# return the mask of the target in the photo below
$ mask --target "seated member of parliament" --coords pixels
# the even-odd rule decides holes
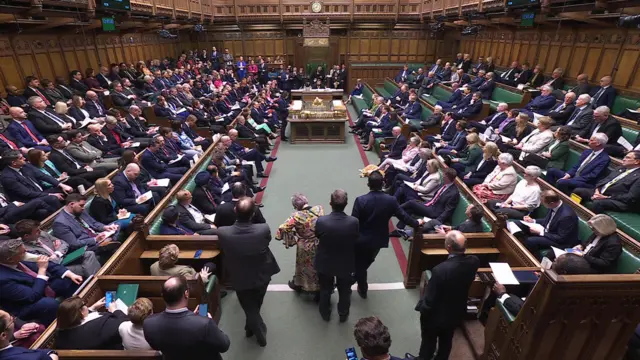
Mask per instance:
[[[180,190],[176,195],[177,204],[175,206],[179,213],[179,222],[185,227],[196,233],[203,235],[216,235],[217,233],[216,226],[208,223],[208,220],[204,217],[205,215],[192,204],[192,194],[187,190]]]

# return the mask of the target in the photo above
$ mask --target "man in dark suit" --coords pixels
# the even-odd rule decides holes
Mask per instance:
[[[53,149],[49,155],[49,159],[53,162],[57,169],[62,172],[66,172],[70,176],[75,176],[80,177],[90,182],[94,182],[98,179],[107,176],[107,170],[96,168],[95,169],[71,156],[69,152],[66,150],[67,145],[63,138],[60,136],[53,135],[48,137],[47,140]]]
[[[529,216],[525,216],[522,221],[529,223],[535,223],[541,225],[542,229],[521,225],[522,233],[518,232],[516,236],[522,239],[528,250],[535,256],[540,258],[539,250],[544,249],[548,249],[552,246],[562,249],[569,248],[579,244],[578,233],[578,216],[570,205],[563,202],[555,191],[551,190],[545,190],[541,195],[542,204],[548,209],[546,216],[540,219],[533,219]]]
[[[519,67],[519,63],[517,61],[513,61],[510,68],[504,71],[502,74],[497,77],[496,81],[503,83],[507,85],[514,86],[517,78],[521,71]]]
[[[32,109],[28,114],[28,117],[40,134],[46,137],[47,136],[61,133],[72,128],[72,123],[67,122],[57,115],[49,110],[41,97],[29,97],[28,102]]]
[[[112,82],[112,90],[110,94],[113,105],[118,107],[127,108],[134,104],[134,99],[127,96],[123,91],[124,90],[122,84],[118,81]]]
[[[394,140],[389,147],[389,153],[381,157],[381,162],[387,158],[392,159],[399,159],[402,157],[402,153],[407,146],[407,140],[401,132],[401,127],[396,126],[392,129],[392,133]],[[386,146],[383,144],[379,145],[384,149]]]
[[[576,135],[580,133],[585,129],[591,126],[593,119],[593,111],[590,105],[591,97],[587,94],[583,94],[578,96],[575,105],[575,109],[571,115],[566,123],[566,125],[570,127],[573,135]]]
[[[571,87],[568,91],[568,92],[572,92],[576,94],[576,96],[578,96],[584,94],[589,94],[591,89],[588,79],[588,75],[583,73],[583,74],[578,75],[576,79],[577,82],[575,86]]]
[[[96,93],[92,91],[87,91],[85,98],[85,103],[84,108],[89,114],[90,118],[102,118],[106,116],[107,110],[102,103],[100,99]]]
[[[608,139],[607,146],[613,146],[617,148],[618,144],[617,140],[622,136],[622,128],[620,122],[610,114],[609,108],[605,106],[601,106],[593,110],[593,118],[594,120],[590,127],[585,128],[581,133],[575,136],[575,140],[582,143],[587,143],[592,136],[597,133],[603,133],[607,135]]]
[[[563,71],[561,68],[556,68],[552,73],[552,77],[543,85],[549,86],[554,90],[562,90],[564,86],[564,80],[562,79]]]
[[[123,172],[119,172],[112,180],[114,188],[112,196],[118,205],[130,212],[136,214],[147,215],[156,204],[158,204],[162,197],[161,192],[152,190],[153,198],[139,205],[135,200],[151,189],[146,184],[140,180],[139,176],[141,171],[138,165],[134,163],[129,163]]]
[[[246,196],[246,186],[240,182],[236,182],[231,185],[231,194],[232,198],[228,201],[218,206],[216,212],[216,216],[214,220],[214,225],[218,228],[225,226],[232,226],[236,221],[236,216],[235,207],[239,200]],[[252,223],[256,224],[263,223],[267,223],[259,208],[261,206],[257,204],[257,208],[252,218]]]
[[[389,238],[388,230],[390,217],[395,216],[413,227],[423,224],[422,220],[415,220],[402,210],[395,198],[382,192],[383,178],[381,172],[375,171],[368,176],[368,185],[370,192],[356,198],[351,215],[359,220],[360,231],[355,250],[355,279],[358,285],[358,293],[363,298],[367,298],[368,285],[367,280],[367,270],[375,260],[381,248],[388,248]]]
[[[485,70],[481,70],[475,79],[474,79],[467,84],[474,92],[477,91],[478,87],[484,83],[486,74]]]
[[[163,283],[162,296],[166,306],[165,311],[146,318],[143,325],[145,339],[152,348],[162,352],[164,359],[168,360],[191,359],[206,359],[223,360],[220,354],[229,350],[230,342],[228,336],[221,331],[208,312],[206,317],[198,315],[198,308],[193,312],[187,309],[190,292],[186,278],[182,276],[173,276]]]
[[[606,106],[610,109],[612,108],[615,100],[616,95],[616,91],[611,84],[612,80],[611,76],[604,76],[600,81],[600,86],[594,88],[591,92],[592,97],[591,104],[594,109],[601,106]]]
[[[40,97],[46,105],[47,107],[51,107],[55,104],[51,104],[44,94],[46,94],[44,90],[41,86],[40,82],[38,78],[34,76],[27,76],[25,80],[26,86],[23,92],[23,95],[27,100],[32,97]]]
[[[140,162],[143,167],[156,179],[169,178],[172,184],[176,183],[181,179],[183,174],[187,172],[187,168],[179,167],[171,167],[158,155],[162,145],[162,137],[156,137],[143,152]]]
[[[259,152],[257,149],[250,149],[246,148],[234,140],[236,140],[238,136],[238,131],[234,129],[231,129],[228,136],[223,136],[221,139],[223,146],[237,158],[247,161],[253,161],[255,164],[257,172],[257,177],[266,178],[269,176],[264,173],[264,167],[262,163],[264,161],[267,163],[277,160],[277,157],[268,157]]]
[[[8,85],[5,87],[7,94],[6,100],[10,107],[18,107],[25,108],[28,106],[27,102],[27,98],[19,93],[17,87],[13,85]]]
[[[407,106],[402,115],[406,120],[415,120],[420,121],[422,113],[422,108],[420,104],[417,100],[417,95],[412,93],[409,97],[409,102]]]
[[[175,206],[179,213],[179,218],[180,224],[196,233],[203,235],[215,235],[218,233],[215,225],[207,223],[203,213],[192,204],[192,194],[187,190],[180,190],[176,195],[177,204]]]
[[[472,97],[471,88],[468,86],[461,86],[459,90],[461,93],[457,98],[454,96],[456,91],[454,92],[447,102],[442,101],[438,100],[435,104],[441,106],[444,112],[447,112],[460,107],[465,106],[469,103]]]
[[[494,78],[494,74],[495,73],[491,72],[485,75],[486,80],[478,87],[478,90],[481,94],[481,98],[487,100],[491,99],[494,90],[496,85],[495,82]]]
[[[429,72],[427,76],[428,77],[423,77],[423,81],[421,82],[420,87],[418,93],[419,96],[422,96],[423,94],[430,95],[434,92],[433,91],[437,85],[440,81],[436,76],[435,78],[435,73],[431,72]]]
[[[523,62],[522,67],[522,71],[519,71],[521,72],[515,74],[514,79],[514,83],[509,85],[515,86],[522,85],[520,84],[525,84],[530,81],[533,76],[533,72],[530,68],[530,64],[527,62]]]
[[[74,89],[76,93],[80,95],[80,96],[84,96],[89,89],[89,88],[82,80],[82,73],[78,70],[74,70],[70,72],[70,87]]]
[[[408,65],[404,64],[403,69],[394,77],[395,82],[400,83],[404,83],[407,81],[408,77],[411,73],[408,68]]]
[[[415,89],[419,89],[425,77],[424,70],[423,68],[419,68],[411,83],[409,83],[409,87]]]
[[[17,342],[12,346],[14,339],[14,334],[18,329],[20,327],[25,325],[25,323],[19,324],[19,319],[4,311],[0,310],[0,360],[58,360],[57,353],[53,350],[48,349],[44,350],[32,350],[18,346]],[[32,335],[40,336],[39,335],[38,331]]]
[[[560,104],[552,108],[547,114],[547,116],[553,119],[555,126],[561,126],[567,123],[567,122],[573,113],[575,109],[574,101],[576,100],[576,94],[572,92],[568,92],[564,97],[564,101]]]
[[[246,197],[239,200],[235,207],[237,220],[234,225],[217,229],[220,246],[225,255],[225,267],[228,272],[230,283],[235,290],[239,301],[246,315],[245,332],[247,337],[255,335],[259,345],[263,347],[267,345],[266,336],[267,328],[261,316],[260,311],[267,288],[272,276],[280,272],[278,264],[269,247],[272,236],[268,224],[253,224],[251,220],[256,208],[253,199]]]
[[[444,245],[449,255],[446,260],[435,266],[431,271],[431,277],[428,282],[423,296],[416,305],[415,310],[420,312],[421,342],[419,354],[419,359],[426,359],[445,360],[449,358],[455,328],[461,323],[466,312],[469,289],[475,278],[476,273],[480,265],[479,259],[473,255],[466,255],[466,238],[461,232],[454,230],[446,234]]]
[[[467,129],[476,128],[479,134],[483,134],[486,130],[486,129],[490,127],[494,129],[498,129],[499,125],[507,118],[508,114],[508,104],[504,103],[499,103],[497,107],[496,113],[488,116],[480,121],[472,121],[468,122]]]
[[[519,111],[522,113],[526,113],[530,119],[534,119],[534,113],[541,115],[545,115],[555,106],[557,99],[552,94],[553,88],[548,85],[544,85],[541,89],[541,95],[536,97],[527,104],[524,108]]]
[[[457,121],[454,120],[452,112],[447,112],[444,116],[443,121],[440,127],[440,135],[438,139],[434,136],[427,135],[424,140],[432,144],[441,140],[444,141],[451,141],[456,133],[456,125]]]
[[[24,147],[29,148],[35,148],[47,152],[52,151],[48,143],[44,138],[27,118],[28,116],[26,112],[20,107],[10,107],[9,112],[11,119],[7,128],[8,134],[20,144]]]
[[[38,322],[47,326],[55,319],[58,303],[54,298],[59,297],[65,298],[72,295],[82,281],[82,277],[75,274],[63,266],[50,262],[48,256],[38,256],[37,262],[31,262],[23,261],[26,251],[21,240],[8,240],[0,242],[0,290],[0,307],[25,320]]]
[[[359,235],[359,222],[357,218],[345,214],[344,210],[348,201],[347,192],[339,189],[332,192],[330,203],[332,211],[329,215],[319,217],[315,226],[315,234],[319,241],[316,252],[314,264],[317,272],[320,286],[319,311],[324,321],[330,321],[331,307],[330,298],[336,283],[339,295],[338,312],[341,322],[346,321],[349,313],[352,281],[351,274],[355,271],[354,254],[355,244]]]
[[[452,115],[454,119],[458,120],[463,119],[468,119],[472,118],[477,115],[482,111],[483,104],[481,96],[482,96],[480,92],[476,92],[472,95],[471,99],[467,105],[458,107],[452,111]]]
[[[640,171],[637,171],[640,166],[640,151],[635,150],[626,154],[622,161],[622,166],[612,171],[608,176],[597,183],[595,189],[587,188],[577,188],[572,191],[580,196],[583,200],[584,205],[596,213],[604,213],[609,211],[624,212],[634,212],[638,211],[638,204],[640,201]]]
[[[456,171],[452,168],[448,168],[443,170],[443,184],[438,190],[430,201],[426,203],[422,203],[419,201],[407,201],[400,207],[410,215],[417,215],[431,219],[437,220],[440,224],[449,223],[455,209],[458,204],[460,195],[455,183],[455,179],[457,175]],[[397,225],[398,230],[393,232],[390,236],[399,235],[405,238],[409,238],[412,234],[403,230],[406,226],[405,221],[401,219]],[[430,227],[430,221],[427,221],[427,227]]]
[[[610,162],[610,156],[603,150],[608,140],[607,134],[597,133],[589,139],[589,150],[585,150],[581,155],[578,162],[567,172],[554,168],[549,168],[546,175],[545,180],[559,190],[566,194],[570,194],[576,188],[594,188],[598,180],[602,178]]]

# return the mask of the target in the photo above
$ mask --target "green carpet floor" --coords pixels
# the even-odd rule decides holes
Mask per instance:
[[[404,356],[405,351],[417,354],[420,342],[418,315],[413,309],[419,297],[418,289],[371,290],[366,301],[353,292],[349,321],[339,324],[336,308],[337,294],[333,296],[333,315],[329,323],[323,321],[318,312],[317,306],[312,300],[288,291],[285,284],[293,277],[295,266],[295,248],[285,249],[281,242],[272,240],[271,248],[282,270],[274,276],[271,283],[276,290],[267,293],[262,310],[262,315],[268,327],[267,348],[259,347],[254,338],[246,339],[244,335],[245,316],[233,292],[223,299],[220,327],[231,338],[231,348],[222,356],[226,359],[313,360],[344,359],[344,349],[356,345],[353,336],[353,326],[360,317],[378,315],[389,328],[393,342],[391,352],[397,356]],[[280,143],[277,153],[278,160],[274,163],[262,201],[265,205],[263,212],[274,236],[278,227],[292,212],[291,195],[297,192],[305,194],[312,205],[323,205],[325,212],[329,213],[329,194],[340,187],[348,192],[349,205],[346,211],[350,215],[353,199],[367,192],[366,179],[359,178],[359,171],[364,166],[353,136],[348,136],[346,144],[307,145]],[[382,250],[369,271],[369,283],[374,284],[402,283],[403,276],[392,246]],[[471,359],[470,351],[466,342],[458,331],[454,340],[454,351],[450,359]],[[369,162],[378,163],[374,153],[368,153]],[[402,246],[406,255],[409,243],[403,242]]]

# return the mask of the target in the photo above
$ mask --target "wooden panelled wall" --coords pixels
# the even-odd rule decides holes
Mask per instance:
[[[112,34],[90,35],[75,34],[71,35],[32,35],[0,36],[0,91],[5,94],[5,85],[14,85],[20,88],[24,87],[24,77],[31,75],[37,75],[40,79],[47,78],[52,80],[57,76],[62,76],[68,79],[71,70],[79,70],[83,72],[90,67],[98,71],[100,67],[119,62],[135,63],[140,60],[159,59],[168,56],[176,56],[182,50],[179,46],[179,39],[168,40],[159,38],[156,34]]]
[[[558,67],[565,69],[565,78],[574,79],[581,73],[586,73],[593,84],[604,75],[612,75],[616,89],[638,95],[640,91],[640,31],[623,29],[611,30],[596,30],[592,28],[570,28],[555,30],[536,30],[511,32],[503,31],[483,31],[474,38],[462,38],[460,52],[472,54],[474,61],[480,56],[492,56],[496,65],[507,67],[513,60],[526,61],[544,66],[546,75]]]

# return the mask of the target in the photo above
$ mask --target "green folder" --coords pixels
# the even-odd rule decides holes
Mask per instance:
[[[139,288],[139,284],[119,284],[117,290],[116,295],[116,299],[119,299],[123,302],[128,306],[130,306],[134,303],[137,298]]]
[[[65,256],[62,261],[61,264],[66,266],[67,265],[82,257],[86,251],[86,246],[84,246],[73,251]]]

